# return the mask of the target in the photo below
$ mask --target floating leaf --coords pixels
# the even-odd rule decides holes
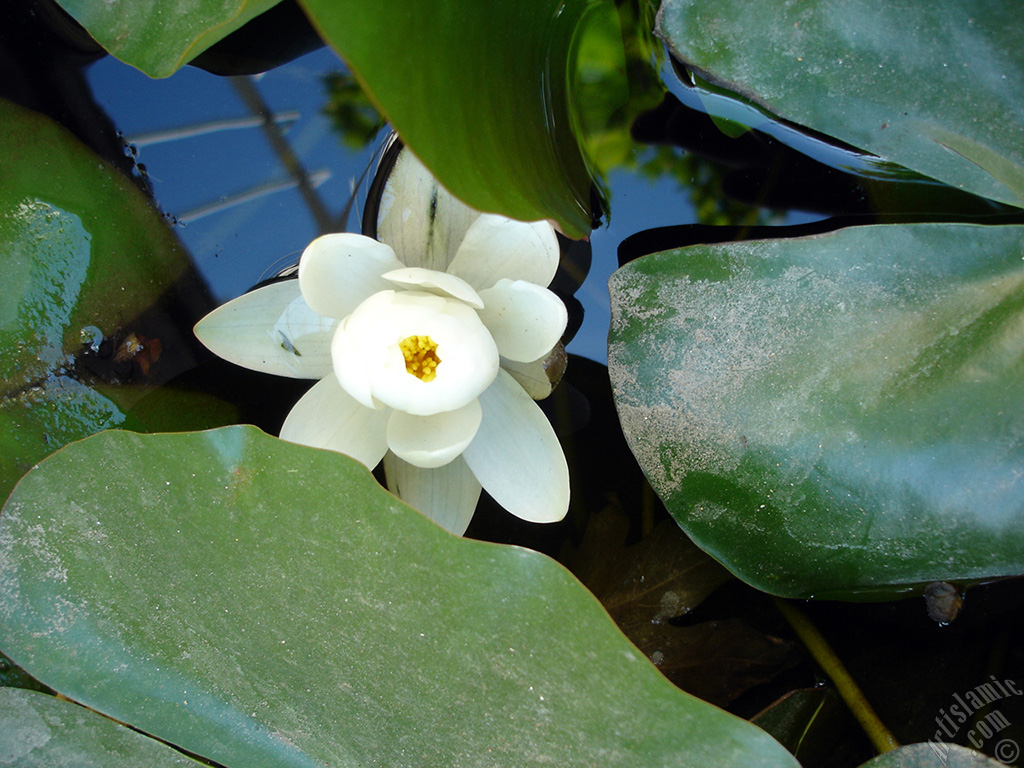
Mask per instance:
[[[22,768],[150,768],[198,768],[201,764],[165,745],[74,703],[38,692],[12,688],[0,688],[0,764]]]
[[[753,98],[774,113],[956,187],[1011,205],[1024,205],[1024,35],[1020,24],[1008,23],[1020,9],[1015,3],[941,0],[925,3],[892,3],[882,6],[869,0],[814,0],[785,4],[739,0],[663,0],[658,30],[681,59],[737,92]]]
[[[611,282],[613,306],[609,369],[625,435],[656,491],[694,541],[745,581],[768,592],[795,597],[881,599],[937,581],[974,581],[1024,573],[1024,279],[1024,228],[957,225],[855,227],[812,238],[699,246],[645,257],[617,271]]]
[[[996,768],[1010,764],[988,757],[982,753],[960,745],[929,742],[907,745],[885,753],[863,764],[860,768]],[[1010,741],[1014,748],[1010,759],[1015,760],[1019,753],[1016,749],[1016,743]]]
[[[111,54],[154,78],[167,77],[215,43],[276,4],[281,0],[177,0],[172,6],[165,0],[120,0],[116,2],[95,2],[91,0],[56,0],[73,17]]]
[[[616,629],[596,600],[559,564],[531,551],[455,538],[385,492],[359,463],[337,454],[285,443],[249,427],[232,427],[205,433],[145,435],[106,432],[61,450],[24,477],[0,517],[0,637],[9,656],[40,680],[88,706],[223,765],[364,766],[796,766],[792,757],[759,729],[673,688]]]
[[[94,387],[95,376],[79,368],[79,356],[91,346],[111,343],[110,362],[118,358],[129,369],[144,362],[154,375],[174,369],[167,358],[180,356],[180,332],[171,328],[158,349],[159,340],[121,334],[122,326],[135,318],[187,271],[187,256],[151,203],[127,180],[50,119],[0,99],[0,163],[5,177],[0,189],[0,264],[6,284],[0,298],[0,499],[5,498],[16,480],[38,460],[66,443],[123,422],[127,410],[148,388]],[[178,418],[189,413],[176,401]]]

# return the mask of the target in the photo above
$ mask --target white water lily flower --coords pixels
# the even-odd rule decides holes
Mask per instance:
[[[302,253],[297,280],[282,281],[251,292],[215,310],[196,326],[197,337],[216,354],[240,365],[280,375],[320,379],[292,409],[281,430],[282,439],[348,454],[372,469],[383,458],[389,489],[458,535],[469,525],[482,485],[503,508],[530,522],[552,522],[565,517],[569,496],[568,471],[562,450],[548,421],[517,379],[526,381],[561,338],[567,322],[565,306],[547,287],[558,265],[559,249],[553,229],[547,222],[524,223],[469,209],[437,185],[410,153],[403,152],[383,195],[377,233],[396,248],[361,235],[342,233],[319,237]]]

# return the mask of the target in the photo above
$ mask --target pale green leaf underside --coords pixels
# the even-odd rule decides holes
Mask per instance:
[[[76,700],[232,768],[257,765],[406,766],[796,766],[791,756],[760,730],[675,689],[616,629],[595,599],[562,567],[536,552],[454,538],[379,488],[365,468],[340,455],[285,443],[245,426],[204,433],[143,436],[113,431],[61,450],[24,479],[0,518],[0,629],[5,652],[33,675]]]
[[[863,0],[814,0],[781,5],[770,0],[663,0],[658,29],[680,58],[727,86],[758,101],[778,115],[962,189],[1011,205],[1024,205],[1024,27],[1009,20],[1019,17],[1019,6],[1012,2],[964,2],[949,0],[921,3],[910,0],[880,4]]]
[[[281,0],[113,0],[58,0],[59,4],[73,17],[111,54],[154,78],[167,77],[215,43],[276,4]]]

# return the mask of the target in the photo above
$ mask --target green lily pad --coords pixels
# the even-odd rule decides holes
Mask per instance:
[[[590,178],[574,128],[579,123],[570,100],[569,85],[574,74],[575,48],[591,6],[601,7],[592,0],[519,0],[500,4],[443,0],[426,4],[418,0],[394,0],[384,3],[361,0],[299,0],[322,35],[346,61],[366,91],[405,142],[453,194],[479,210],[498,212],[520,220],[555,219],[571,238],[590,233]]]
[[[151,388],[99,386],[77,369],[75,356],[102,337],[117,338],[122,327],[155,302],[188,269],[188,257],[161,216],[140,191],[57,124],[43,116],[0,99],[0,163],[5,177],[0,189],[0,266],[6,283],[0,299],[0,499],[5,498],[16,480],[36,462],[65,443],[124,422],[126,411]],[[177,340],[171,332],[163,341],[164,362],[154,361],[154,375],[168,368],[167,359],[176,352]],[[179,415],[185,415],[180,397],[175,406]]]
[[[91,0],[56,0],[59,4],[87,30],[91,36],[111,54],[154,78],[167,77],[215,43],[260,14],[278,4],[281,0],[174,0],[121,0],[117,2],[95,2]]]
[[[1024,205],[1024,40],[1020,25],[1007,22],[1020,12],[1016,3],[938,0],[934,2],[877,4],[868,0],[814,0],[785,4],[739,0],[663,0],[658,30],[681,59],[737,92],[756,100],[774,113],[961,189],[1012,205]]]
[[[609,368],[621,421],[633,452],[670,511],[697,544],[752,586],[783,596],[881,600],[935,581],[968,582],[1024,573],[1024,267],[1024,228],[926,224],[852,228],[817,237],[692,247],[645,257],[619,270],[611,280],[613,316],[609,347]]]
[[[1012,764],[994,759],[982,753],[964,746],[934,742],[907,745],[885,753],[863,764],[860,768],[992,768]],[[1010,750],[1003,756],[1015,761],[1019,754],[1014,741],[1007,740]]]
[[[0,633],[6,654],[37,678],[77,701],[190,751],[228,766],[620,766],[797,766],[791,755],[762,731],[673,687],[620,633],[594,597],[556,562],[528,550],[454,538],[380,488],[366,469],[346,456],[282,442],[251,427],[231,427],[204,433],[147,435],[109,431],[64,448],[24,477],[0,516]]]
[[[22,768],[139,768],[199,768],[200,763],[165,745],[74,703],[38,692],[12,688],[0,688],[0,764]]]

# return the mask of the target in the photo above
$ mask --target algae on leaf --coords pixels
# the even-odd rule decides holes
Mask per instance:
[[[247,426],[201,433],[148,435],[109,431],[64,448],[26,476],[0,515],[0,631],[5,653],[34,676],[67,696],[153,735],[232,768],[261,764],[305,766],[638,766],[797,766],[791,755],[758,728],[676,689],[622,636],[595,598],[561,566],[536,552],[453,537],[379,487],[366,468],[339,454],[286,443]]]
[[[753,586],[783,596],[882,600],[936,581],[980,581],[1024,572],[1024,371],[1024,228],[921,224],[851,228],[816,237],[697,246],[643,257],[618,271],[611,280],[613,316],[609,348],[609,368],[622,425],[633,452],[670,511],[696,543]]]

